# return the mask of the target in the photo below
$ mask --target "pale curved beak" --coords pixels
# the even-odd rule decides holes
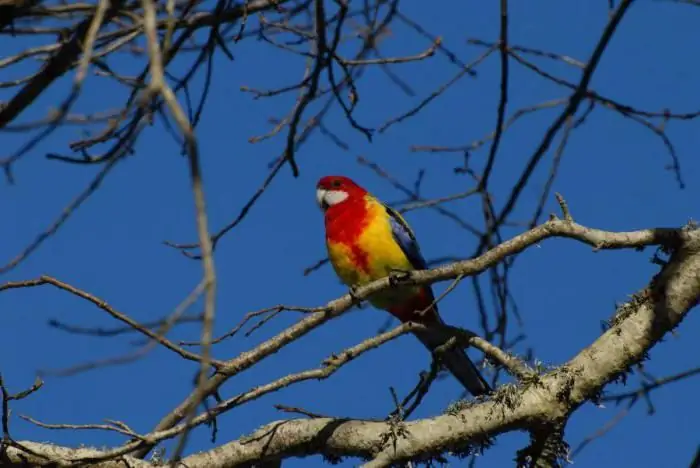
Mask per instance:
[[[325,211],[328,207],[329,206],[326,200],[327,190],[321,188],[317,188],[316,191],[316,200],[318,205],[321,209]]]

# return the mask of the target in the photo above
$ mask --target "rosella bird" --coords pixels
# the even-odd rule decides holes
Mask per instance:
[[[329,259],[337,275],[347,286],[356,287],[389,275],[393,272],[427,268],[413,232],[400,214],[395,210],[383,204],[349,178],[341,176],[327,176],[320,179],[317,185],[316,198],[325,216],[326,242]],[[373,295],[368,299],[373,306],[387,311],[403,322],[412,321],[427,325],[442,323],[431,287],[424,285],[393,288]],[[491,389],[462,348],[452,348],[441,356],[442,362],[468,391],[475,396],[488,393]],[[430,329],[413,332],[431,352],[445,342],[444,335]]]

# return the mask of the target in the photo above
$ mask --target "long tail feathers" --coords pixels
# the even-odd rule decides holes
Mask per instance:
[[[444,365],[472,395],[477,396],[492,392],[491,388],[462,348],[452,348],[441,354],[441,360]],[[420,293],[408,301],[387,310],[401,321],[414,320],[428,325],[432,323],[442,323],[431,288],[422,288]],[[418,339],[432,352],[446,341],[444,334],[430,328],[414,332]],[[416,316],[416,311],[421,311],[430,308],[428,312],[420,316]]]
[[[459,348],[453,348],[441,354],[441,360],[445,366],[455,377],[472,395],[477,396],[491,392],[491,388],[482,376],[474,364],[463,349]],[[416,335],[423,344],[429,349],[433,351],[444,342],[440,335],[426,331],[416,332]]]

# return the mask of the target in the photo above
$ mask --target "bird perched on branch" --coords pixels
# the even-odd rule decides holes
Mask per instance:
[[[316,190],[317,201],[324,213],[327,245],[329,259],[336,273],[345,284],[351,287],[357,287],[397,272],[426,269],[426,265],[413,232],[400,214],[395,210],[385,205],[349,178],[341,176],[326,176],[319,180]],[[442,323],[431,287],[427,285],[394,287],[372,295],[368,301],[376,307],[388,311],[402,322],[411,321],[428,326]],[[476,396],[488,393],[491,389],[462,348],[453,347],[441,354],[440,358],[445,366],[470,393]],[[413,333],[431,352],[446,342],[444,334],[429,328],[425,330],[417,330]]]

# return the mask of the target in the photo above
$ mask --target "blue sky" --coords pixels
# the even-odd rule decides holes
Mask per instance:
[[[499,80],[499,60],[495,54],[478,69],[478,78],[465,78],[418,115],[376,136],[371,144],[347,124],[340,108],[331,112],[325,124],[350,146],[346,152],[318,133],[297,153],[301,176],[295,179],[286,167],[243,222],[221,241],[215,256],[218,280],[216,335],[231,329],[246,312],[277,304],[318,306],[346,292],[327,266],[304,278],[303,269],[324,256],[322,215],[313,202],[316,179],[325,174],[346,174],[388,202],[405,197],[356,160],[362,154],[411,187],[420,169],[427,169],[421,193],[429,199],[471,189],[471,181],[451,170],[462,162],[460,154],[411,153],[410,145],[462,145],[483,137],[495,127]],[[117,166],[97,193],[35,255],[0,279],[4,282],[48,274],[93,293],[140,322],[167,315],[199,281],[201,266],[162,244],[163,240],[186,242],[196,239],[186,160],[159,124],[143,135],[133,156]],[[667,166],[671,160],[660,138],[638,124],[600,107],[571,136],[553,189],[564,195],[578,223],[609,230],[681,225],[698,216],[699,135],[697,121],[670,122],[666,128],[679,156],[686,188],[682,191]],[[524,325],[511,331],[528,335],[515,351],[533,347],[539,360],[552,365],[563,363],[600,334],[600,323],[613,313],[614,304],[645,285],[658,268],[649,262],[653,252],[598,252],[569,240],[549,240],[519,256],[510,278]],[[271,88],[291,84],[303,74],[303,61],[251,40],[233,46],[234,62],[217,56],[212,94],[198,132],[212,230],[228,224],[266,176],[269,163],[282,151],[286,135],[252,145],[247,139],[270,130],[269,117],[283,117],[293,103],[294,95],[255,101],[239,87]],[[646,110],[696,111],[700,66],[687,56],[700,45],[699,9],[670,2],[640,0],[634,4],[606,52],[590,86],[599,93]],[[48,377],[42,391],[13,405],[13,411],[50,423],[94,424],[105,418],[122,420],[138,431],[147,432],[190,392],[195,366],[162,348],[133,364],[99,369],[71,377]],[[134,349],[135,335],[107,338],[74,336],[46,326],[52,317],[73,324],[108,327],[118,325],[103,312],[62,292],[47,287],[1,293],[0,372],[13,392],[31,385],[38,370],[62,368],[85,361],[117,356]],[[328,380],[302,383],[232,411],[219,419],[219,442],[231,441],[269,421],[286,417],[272,407],[281,403],[324,414],[362,418],[381,418],[393,409],[389,386],[406,393],[430,358],[413,337],[403,337],[343,367]],[[656,414],[649,416],[642,402],[606,435],[574,458],[578,466],[685,466],[697,447],[700,380],[689,379],[653,392]],[[92,178],[96,169],[44,160],[46,152],[66,152],[67,143],[81,137],[78,127],[63,127],[15,165],[16,185],[0,184],[2,260],[13,258]],[[510,2],[510,40],[514,44],[560,52],[585,62],[608,19],[607,2],[542,2]],[[383,313],[367,307],[334,320],[223,386],[224,397],[287,374],[318,366],[324,358],[373,335],[386,319]],[[424,63],[399,65],[393,69],[417,94],[409,99],[377,68],[369,69],[358,84],[360,99],[357,121],[372,128],[409,109],[459,70],[439,54]],[[498,2],[453,1],[429,10],[420,2],[405,2],[401,10],[438,36],[467,63],[483,51],[465,42],[468,37],[494,41],[498,38]],[[560,109],[541,111],[516,123],[504,136],[492,179],[496,206],[503,206],[509,189]],[[475,247],[475,237],[432,210],[408,213],[426,257],[469,256]],[[697,366],[698,314],[691,314],[677,331],[652,351],[646,369],[660,378]],[[569,93],[511,62],[509,112],[550,99],[567,97]],[[123,440],[112,433],[42,430],[15,417],[11,426],[14,437],[68,444],[115,445]],[[289,311],[248,337],[239,336],[215,347],[217,359],[232,358],[300,319]],[[596,408],[588,404],[572,417],[566,435],[572,447],[616,416],[620,407]],[[120,88],[101,77],[89,79],[77,108],[85,112],[112,108],[121,102]],[[446,322],[478,329],[471,288],[465,283],[440,306]],[[417,54],[430,44],[397,22],[381,46],[385,56]],[[438,381],[414,417],[438,415],[461,394],[453,378]],[[484,466],[507,466],[527,441],[526,434],[508,434],[483,456]],[[552,151],[523,194],[513,219],[529,219],[547,177]],[[69,77],[50,89],[20,120],[39,119],[68,92]],[[481,222],[479,200],[469,199],[444,205],[477,224]],[[533,59],[553,73],[576,82],[579,70],[549,60]],[[207,428],[195,429],[187,451],[211,449]],[[176,339],[198,339],[199,327],[184,324],[171,335]],[[22,135],[3,133],[3,153],[10,153],[24,141]],[[132,73],[141,66],[126,54],[113,63]],[[321,466],[321,457],[286,462],[285,467]],[[22,41],[6,39],[0,47],[3,56],[18,49]],[[487,146],[471,155],[474,166],[480,168],[489,151]],[[358,460],[348,459],[339,466],[355,466]],[[547,213],[557,208],[550,199]]]

